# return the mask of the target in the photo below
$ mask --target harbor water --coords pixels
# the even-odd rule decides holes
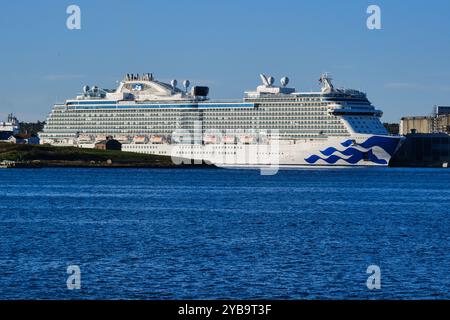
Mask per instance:
[[[0,170],[0,299],[320,299],[450,299],[450,208],[450,171],[444,169],[355,168],[286,170],[272,176],[263,176],[256,170],[195,169],[4,169]],[[377,265],[381,272],[381,288],[369,291],[367,267]],[[68,290],[67,266],[80,267],[80,289]]]

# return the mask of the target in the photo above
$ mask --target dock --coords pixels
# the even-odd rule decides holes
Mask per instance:
[[[406,139],[391,160],[389,165],[392,167],[425,167],[448,168],[448,163],[450,163],[450,135],[443,133],[411,133],[406,135]]]

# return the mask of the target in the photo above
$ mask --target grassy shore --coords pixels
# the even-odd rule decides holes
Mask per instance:
[[[17,167],[148,167],[181,167],[175,165],[170,157],[166,156],[151,155],[117,151],[75,148],[76,147],[56,147],[48,145],[25,145],[4,143],[0,143],[0,162],[4,160],[17,162]]]

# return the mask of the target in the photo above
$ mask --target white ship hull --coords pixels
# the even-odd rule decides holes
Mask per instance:
[[[122,151],[170,156],[175,163],[183,164],[204,162],[226,167],[231,166],[387,166],[391,158],[401,142],[401,137],[391,136],[360,135],[351,137],[337,137],[312,140],[285,140],[275,141],[265,144],[184,144],[122,144]]]

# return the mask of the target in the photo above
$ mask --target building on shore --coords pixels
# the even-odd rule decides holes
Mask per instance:
[[[400,132],[402,135],[406,135],[412,132],[420,133],[424,134],[431,133],[432,131],[432,117],[424,116],[413,116],[409,117],[403,117],[401,118],[400,127]]]
[[[104,150],[114,150],[121,151],[122,147],[122,144],[118,141],[112,138],[113,137],[108,137],[104,140],[102,140],[96,143],[95,144],[95,149]]]
[[[26,135],[20,134],[16,134],[18,135],[12,135],[7,139],[2,141],[4,142],[16,144],[31,144],[36,145],[40,144],[40,140],[39,137],[35,136]]]
[[[394,135],[398,135],[399,133],[399,123],[383,123],[384,127],[385,127],[389,134]]]
[[[450,107],[446,106],[436,106],[433,116],[417,116],[405,117],[401,118],[400,127],[400,134],[406,135],[414,131],[416,133],[437,133],[441,132],[446,133],[450,133]]]
[[[389,165],[393,167],[447,167],[450,160],[450,107],[444,106],[437,106],[434,110],[433,114],[429,116],[411,116],[401,118],[400,127],[400,134],[404,135],[405,139],[390,161]]]

